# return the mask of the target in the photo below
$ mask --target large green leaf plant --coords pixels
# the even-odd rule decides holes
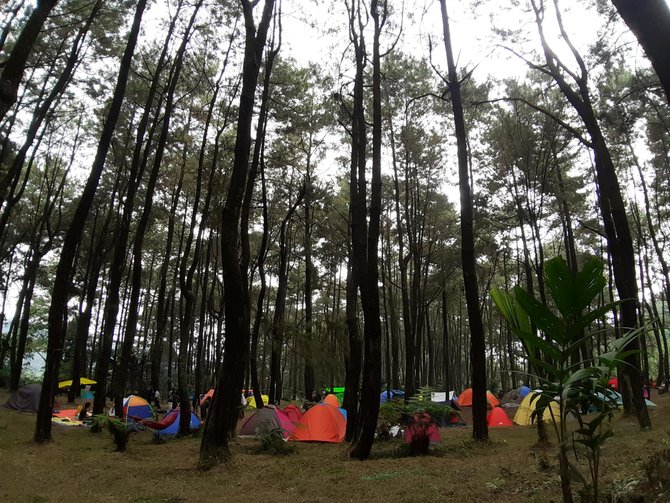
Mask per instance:
[[[552,307],[544,304],[519,287],[511,294],[495,288],[491,290],[492,299],[524,347],[530,364],[541,384],[541,391],[532,398],[537,401],[535,413],[549,410],[552,417],[551,423],[558,443],[562,493],[564,502],[573,502],[571,480],[585,484],[581,494],[594,502],[599,500],[599,463],[602,444],[612,433],[610,422],[617,404],[615,395],[607,389],[607,382],[617,366],[622,364],[627,354],[624,349],[630,340],[639,335],[640,330],[629,332],[609,345],[610,351],[597,357],[595,361],[584,361],[582,349],[592,337],[591,326],[596,319],[607,316],[616,303],[593,308],[594,301],[606,285],[602,261],[595,259],[588,260],[576,274],[572,273],[563,259],[559,256],[546,262],[544,270],[545,283],[551,298]],[[569,452],[585,453],[589,468],[590,482],[568,458]],[[569,422],[574,417],[580,425],[575,429]]]

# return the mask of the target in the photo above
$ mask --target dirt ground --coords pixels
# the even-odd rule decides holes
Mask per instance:
[[[141,432],[131,438],[127,453],[116,453],[109,434],[93,434],[85,428],[53,426],[54,442],[39,446],[31,441],[35,421],[34,414],[15,412],[0,406],[0,501],[17,502],[215,502],[331,502],[375,502],[453,501],[474,502],[559,502],[561,498],[555,447],[541,449],[534,447],[538,433],[533,428],[517,426],[490,430],[490,443],[481,445],[471,441],[471,427],[442,429],[443,442],[426,457],[398,457],[402,444],[398,441],[375,443],[371,460],[363,462],[347,459],[347,445],[296,443],[296,451],[288,456],[259,453],[257,439],[239,439],[233,444],[234,460],[205,472],[196,468],[200,440],[198,436],[172,440],[156,445],[150,432]],[[670,394],[658,396],[654,391],[652,398],[659,406],[651,411],[654,428],[650,431],[641,432],[634,419],[617,416],[613,422],[615,436],[607,441],[603,453],[601,486],[611,501],[670,501],[670,491],[649,485],[645,467],[649,468],[651,456],[667,450],[670,465]],[[0,390],[0,403],[4,403],[9,393]],[[466,421],[471,422],[467,408],[463,414]],[[664,464],[656,471],[670,471]],[[576,495],[580,484],[574,483]]]

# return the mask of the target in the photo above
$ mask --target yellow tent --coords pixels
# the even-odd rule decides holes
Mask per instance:
[[[255,396],[251,396],[246,399],[247,401],[247,406],[250,408],[256,408]],[[269,401],[269,396],[267,395],[260,395],[262,396],[263,404],[267,405]]]
[[[83,378],[80,378],[80,385],[90,385],[97,384],[97,382],[93,380],[86,378],[81,377]],[[71,380],[67,380],[65,381],[59,382],[59,388],[65,388],[71,386],[73,381]]]
[[[539,402],[537,398],[534,401],[533,398],[539,394],[531,391],[522,401],[514,417],[514,423],[526,426],[535,424],[536,420],[532,415]],[[560,422],[560,410],[559,405],[556,401],[551,401],[550,406],[545,409],[543,416],[543,420],[547,422],[552,420],[552,413],[555,420]]]

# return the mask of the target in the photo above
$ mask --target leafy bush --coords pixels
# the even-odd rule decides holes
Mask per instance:
[[[448,422],[452,415],[456,415],[460,417],[459,411],[449,406],[442,404],[433,402],[423,399],[415,399],[416,395],[408,403],[398,400],[389,401],[380,405],[377,427],[377,434],[380,439],[389,438],[389,431],[393,426],[410,424],[414,415],[421,412],[428,412],[437,423],[444,421]]]
[[[109,432],[116,447],[116,452],[125,452],[130,436],[138,431],[138,427],[136,423],[123,421],[123,420],[116,417],[115,417],[102,414],[93,416],[93,425],[90,431],[97,432],[101,431],[103,427],[106,427]]]
[[[287,455],[295,452],[295,445],[287,443],[284,439],[283,432],[284,430],[280,428],[271,428],[267,426],[257,428],[256,433],[256,438],[260,440],[260,451],[280,455]]]
[[[513,331],[522,343],[532,368],[537,372],[543,391],[532,399],[537,400],[536,414],[541,414],[553,404],[559,415],[552,423],[559,445],[560,474],[564,501],[572,501],[571,481],[575,480],[584,484],[586,491],[595,502],[599,499],[599,470],[602,445],[612,434],[609,424],[616,402],[608,393],[607,383],[617,365],[622,363],[628,353],[624,350],[630,341],[641,334],[642,330],[632,331],[625,336],[611,343],[609,352],[598,356],[596,364],[590,366],[580,358],[581,350],[591,336],[589,330],[592,323],[609,312],[615,304],[610,304],[591,309],[592,305],[606,284],[603,272],[603,263],[595,258],[588,261],[574,276],[561,257],[546,261],[544,279],[555,308],[551,309],[521,288],[516,286],[512,295],[494,288],[491,292],[491,296]],[[568,458],[570,442],[576,455],[579,447],[585,452],[589,466],[590,484]],[[579,428],[572,437],[567,425],[568,416],[575,416],[579,422]],[[586,419],[589,409],[596,409],[596,414]]]

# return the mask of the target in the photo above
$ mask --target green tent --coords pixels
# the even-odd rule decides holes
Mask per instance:
[[[328,387],[326,388],[325,389],[326,393],[333,394],[335,394],[340,402],[340,404],[343,403],[344,394],[345,390],[345,387]]]

